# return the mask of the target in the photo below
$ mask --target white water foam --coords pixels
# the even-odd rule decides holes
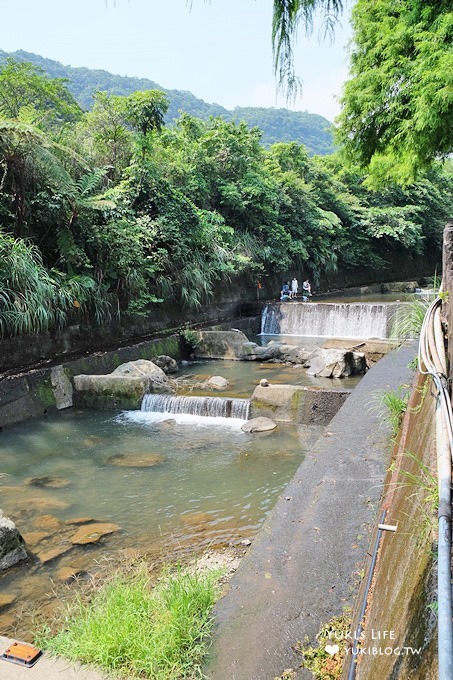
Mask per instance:
[[[158,423],[166,421],[173,421],[177,424],[184,424],[200,427],[208,427],[227,428],[236,430],[240,430],[241,426],[247,421],[245,419],[222,417],[204,416],[182,413],[158,412],[134,410],[132,411],[123,411],[114,419],[118,422],[134,422],[138,424],[149,424]]]

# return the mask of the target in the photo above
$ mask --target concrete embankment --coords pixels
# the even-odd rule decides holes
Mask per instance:
[[[216,606],[215,638],[206,674],[212,680],[273,680],[289,668],[296,670],[295,678],[310,678],[312,673],[300,668],[301,658],[291,648],[296,642],[308,639],[313,644],[320,626],[342,612],[345,606],[353,606],[359,581],[358,575],[365,563],[372,526],[375,521],[390,453],[390,428],[376,407],[376,396],[412,382],[413,373],[407,366],[417,351],[413,343],[387,355],[368,372],[323,433],[283,492],[233,579],[228,593]]]

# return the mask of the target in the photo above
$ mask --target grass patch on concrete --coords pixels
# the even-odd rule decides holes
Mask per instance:
[[[302,655],[303,659],[301,667],[309,669],[316,680],[339,680],[342,676],[343,665],[351,639],[351,615],[349,609],[323,625],[317,635],[318,646],[304,645],[301,641],[292,647],[298,653]]]
[[[212,608],[219,594],[219,582],[223,572],[216,570],[200,572],[181,569],[163,571],[155,584],[151,585],[147,568],[142,565],[127,573],[119,574],[108,581],[86,603],[80,595],[68,605],[59,622],[60,631],[53,636],[47,631],[40,635],[38,641],[39,645],[54,654],[72,660],[93,664],[107,671],[118,673],[130,677],[151,678],[155,680],[175,680],[183,677],[189,679],[202,677],[201,666],[207,650],[213,621]]]

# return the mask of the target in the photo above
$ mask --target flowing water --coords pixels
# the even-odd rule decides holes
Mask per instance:
[[[393,325],[400,311],[406,303],[393,302],[385,303],[371,303],[357,302],[351,303],[313,302],[300,302],[294,301],[283,303],[269,303],[264,307],[262,316],[261,331],[262,335],[279,335],[283,334],[301,336],[313,336],[335,338],[371,339],[369,338],[386,339],[390,337]]]
[[[89,412],[70,409],[48,417],[10,428],[0,434],[1,459],[0,508],[13,520],[24,537],[32,556],[28,562],[11,569],[2,576],[2,593],[11,603],[0,609],[0,629],[1,633],[29,639],[37,608],[47,615],[62,596],[62,585],[71,574],[94,574],[107,557],[115,564],[126,551],[138,550],[156,560],[182,559],[186,554],[201,551],[208,546],[235,544],[254,535],[304,457],[304,452],[319,434],[319,429],[302,426],[280,426],[273,432],[250,435],[240,429],[243,420],[222,415],[167,414],[168,403],[159,411]],[[250,362],[216,361],[184,367],[180,373],[198,382],[212,375],[224,375],[231,384],[224,396],[245,406],[261,376],[282,383],[314,384],[303,369]],[[75,546],[70,541],[83,523],[89,520],[116,524],[119,529],[93,544]],[[325,379],[324,383],[351,386],[358,380],[332,381]],[[219,393],[210,395],[215,403],[219,399]],[[189,398],[193,398],[196,391],[192,385]],[[236,415],[230,406],[227,416]]]
[[[166,394],[148,394],[144,396],[141,407],[142,411],[147,412],[162,413],[168,415],[175,415],[186,414],[200,417],[223,418],[227,418],[238,419],[244,421],[248,419],[250,408],[250,401],[247,399],[241,399],[221,397],[192,396],[174,396]]]

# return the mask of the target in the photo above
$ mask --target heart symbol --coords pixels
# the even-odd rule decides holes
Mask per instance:
[[[334,645],[326,645],[325,647],[325,651],[329,654],[333,656],[334,655],[340,650],[339,646],[336,644]]]

